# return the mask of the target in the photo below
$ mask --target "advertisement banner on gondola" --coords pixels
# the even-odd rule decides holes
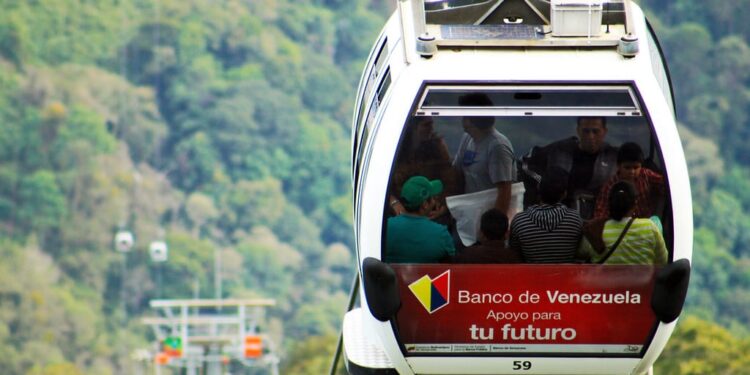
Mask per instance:
[[[652,266],[576,265],[402,265],[392,264],[398,276],[402,306],[397,315],[398,335],[408,354],[440,354],[557,353],[638,356],[650,339],[656,320],[650,306],[650,301],[656,268]]]

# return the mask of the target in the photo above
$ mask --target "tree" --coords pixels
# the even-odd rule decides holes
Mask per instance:
[[[56,226],[63,218],[67,213],[65,199],[58,185],[53,172],[46,170],[40,170],[20,179],[19,188],[19,208],[17,212],[17,216],[20,222],[27,228],[33,230],[39,230],[43,231]]]
[[[727,330],[717,325],[692,317],[688,317],[680,321],[671,341],[662,354],[660,359],[656,364],[654,373],[668,375],[689,375],[718,374],[737,375],[746,373],[748,368],[742,367],[748,363],[746,351],[750,342],[741,340],[732,336]]]
[[[53,146],[52,155],[53,164],[59,169],[70,169],[79,167],[96,154],[107,153],[114,151],[115,147],[115,140],[107,131],[105,121],[96,113],[85,108],[76,106],[72,109],[70,114],[63,125],[58,129]],[[82,155],[75,151],[76,145],[85,143],[86,155]]]
[[[691,98],[712,88],[712,81],[710,65],[714,62],[710,57],[713,41],[712,37],[703,25],[696,23],[685,23],[672,28],[666,29],[661,38],[666,56],[668,60],[675,85],[675,100],[679,103],[687,103]],[[683,106],[677,106],[681,116],[685,115]],[[701,123],[691,123],[688,125],[695,126],[698,131]],[[703,62],[698,64],[695,62]]]
[[[169,247],[169,260],[162,264],[154,264],[150,265],[151,279],[162,284],[157,286],[158,290],[150,297],[167,298],[188,298],[193,295],[193,286],[195,282],[202,286],[213,285],[212,280],[214,257],[214,252],[216,245],[206,240],[198,240],[187,233],[173,232],[166,237],[166,241]]]
[[[274,225],[281,217],[286,203],[284,195],[281,189],[281,184],[277,179],[268,178],[260,181],[241,181],[232,187],[220,204],[224,215],[220,220],[222,228],[230,235],[236,231],[248,231],[258,225]]]
[[[209,137],[203,132],[198,132],[180,142],[175,149],[172,164],[175,174],[174,180],[179,187],[189,192],[195,191],[210,184],[213,180],[217,167],[219,167],[219,158]]]
[[[383,25],[383,18],[360,8],[352,12],[346,12],[347,17],[342,17],[340,22],[338,23],[336,33],[335,62],[340,65],[345,65],[353,61],[361,61],[367,58],[371,46],[370,43],[362,43],[363,40],[374,41]]]
[[[11,62],[17,67],[21,67],[22,63],[27,55],[26,49],[29,42],[29,33],[26,24],[22,22],[18,16],[12,12],[4,12],[0,17],[0,55]]]
[[[179,33],[172,23],[158,21],[150,23],[141,24],[136,34],[127,44],[120,59],[126,61],[128,78],[139,84],[146,84],[154,86],[159,90],[165,87],[165,83],[175,71],[178,60]]]
[[[691,189],[697,200],[708,198],[708,192],[714,187],[716,182],[723,176],[724,170],[724,161],[719,154],[719,148],[715,142],[700,136],[685,126],[680,126],[679,130],[685,153],[686,161],[689,167],[691,185]]]
[[[279,241],[269,229],[264,227],[256,227],[236,246],[236,251],[243,256],[245,269],[243,287],[253,291],[258,295],[272,296],[277,299],[278,308],[285,312],[293,309],[302,291],[299,286],[294,284],[295,279],[306,277],[299,274],[303,265],[303,259],[299,252],[289,245]]]
[[[52,364],[45,366],[36,366],[27,374],[32,375],[84,375],[84,372],[77,366],[73,364],[68,362]]]
[[[185,202],[184,208],[189,224],[194,230],[193,234],[198,236],[203,226],[219,217],[219,212],[215,205],[213,200],[210,196],[200,193],[192,193]]]

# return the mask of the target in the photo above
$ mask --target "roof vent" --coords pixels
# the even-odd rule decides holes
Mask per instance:
[[[427,33],[423,33],[417,38],[416,49],[418,53],[421,57],[429,59],[437,52],[437,45],[435,37]]]
[[[639,51],[638,38],[634,35],[629,33],[621,38],[618,44],[617,50],[619,54],[626,58],[631,58],[635,56]]]

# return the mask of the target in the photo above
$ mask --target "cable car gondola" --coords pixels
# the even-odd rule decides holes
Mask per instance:
[[[688,174],[676,125],[671,82],[655,36],[639,7],[628,0],[397,0],[397,8],[374,45],[361,80],[353,120],[352,179],[354,195],[354,226],[358,259],[360,306],[346,313],[343,325],[344,354],[350,374],[647,374],[671,335],[685,299],[692,249],[692,216]],[[665,265],[535,264],[504,264],[400,263],[386,255],[387,224],[395,184],[402,180],[397,161],[409,147],[410,132],[427,117],[454,160],[464,134],[464,118],[489,118],[512,145],[516,174],[507,213],[511,216],[531,204],[533,183],[523,183],[523,156],[540,147],[576,134],[577,119],[584,117],[606,119],[606,141],[616,147],[628,141],[638,144],[645,155],[644,166],[664,176],[666,187],[655,210],[669,257]],[[468,95],[479,95],[490,100],[480,104],[461,101]],[[457,236],[456,246],[470,245],[475,239]]]

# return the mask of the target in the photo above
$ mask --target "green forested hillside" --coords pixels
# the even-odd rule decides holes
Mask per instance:
[[[136,319],[147,312],[149,298],[214,297],[214,251],[222,252],[223,295],[237,297],[272,296],[280,303],[270,312],[267,325],[282,353],[282,366],[293,366],[295,344],[313,336],[334,337],[353,275],[348,158],[351,99],[370,43],[383,23],[385,6],[358,1],[297,2],[287,1],[69,1],[0,1],[0,27],[0,229],[2,233],[0,287],[0,364],[4,373],[53,373],[73,369],[90,374],[133,373],[130,352],[147,344],[148,331]],[[130,229],[136,236],[136,249],[126,256],[113,251],[113,235],[119,229]],[[170,260],[160,267],[148,261],[149,242],[162,239],[170,246]]]
[[[281,351],[283,374],[321,374],[327,367],[353,273],[350,187],[348,173],[350,115],[355,87],[371,44],[394,4],[385,0],[0,0],[0,258],[0,368],[7,374],[100,374],[133,373],[132,351],[147,345],[148,330],[139,323],[151,298],[213,297],[215,251],[223,257],[224,296],[276,298],[280,304],[269,312],[267,325]],[[740,2],[676,0],[643,2],[670,61],[693,185],[696,232],[693,276],[685,318],[659,364],[658,374],[747,374],[750,322],[750,160],[743,144],[750,134],[748,114],[750,106],[750,31]],[[129,229],[136,235],[136,248],[128,256],[113,251],[113,235],[119,229]],[[150,263],[146,248],[154,239],[168,242],[171,258],[163,266]]]
[[[714,320],[738,333],[747,337],[750,318],[750,216],[747,211],[750,207],[750,159],[745,141],[750,135],[750,49],[747,44],[750,39],[750,29],[744,20],[747,10],[738,3],[715,1],[696,2],[688,1],[644,1],[662,41],[672,72],[678,106],[678,117],[685,126],[681,132],[688,157],[693,191],[695,220],[694,271],[688,301],[688,311],[708,320]]]

